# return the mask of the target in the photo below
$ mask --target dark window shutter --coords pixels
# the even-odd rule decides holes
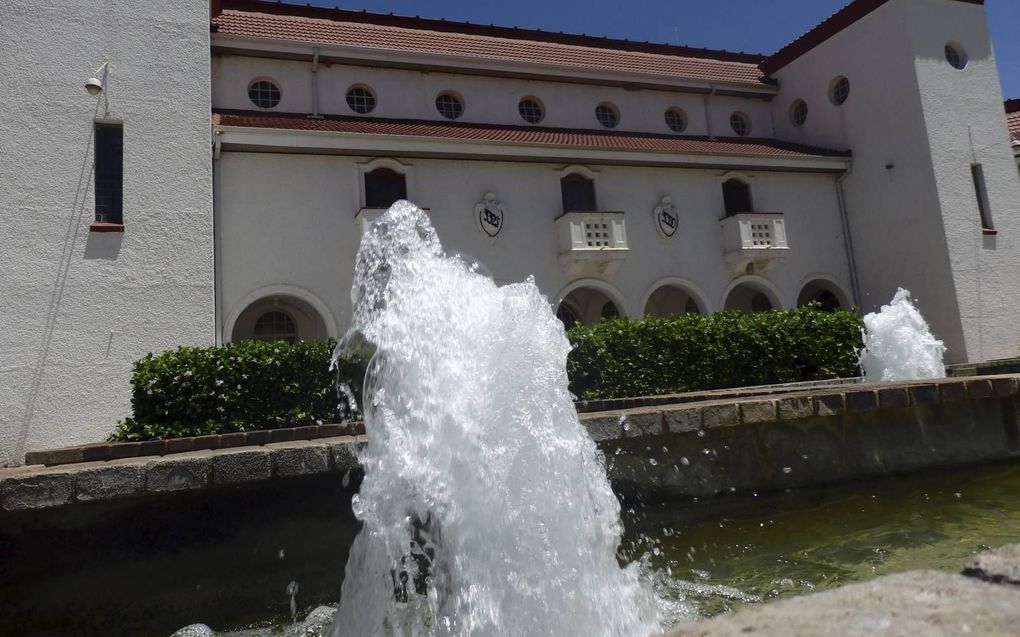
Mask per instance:
[[[97,125],[95,129],[95,221],[102,223],[123,223],[123,130],[122,126],[104,125]]]
[[[737,179],[730,179],[722,184],[725,210],[727,216],[735,214],[750,212],[752,211],[752,205],[749,185]]]
[[[370,207],[382,207],[387,208],[397,201],[407,197],[405,176],[390,169],[384,168],[379,168],[365,174],[365,206]]]
[[[595,194],[593,181],[575,173],[566,176],[561,179],[561,189],[564,212],[585,211],[591,211],[596,210]]]

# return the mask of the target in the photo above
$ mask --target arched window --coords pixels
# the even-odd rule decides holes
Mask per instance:
[[[256,320],[253,331],[254,339],[259,341],[270,342],[280,341],[295,342],[297,338],[297,330],[295,322],[288,314],[278,310],[273,310],[263,314]]]
[[[365,174],[365,206],[371,208],[387,208],[400,199],[406,199],[407,195],[405,175],[388,168],[378,168]]]
[[[596,210],[595,192],[593,181],[577,173],[572,173],[561,178],[561,189],[563,208],[563,212],[588,211]]]
[[[753,209],[749,184],[739,179],[732,178],[727,180],[722,184],[725,212],[726,216],[742,213],[751,212]]]

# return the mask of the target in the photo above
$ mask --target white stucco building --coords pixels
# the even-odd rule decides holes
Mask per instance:
[[[3,142],[7,160],[0,199],[9,217],[1,243],[8,265],[0,274],[0,440],[4,463],[17,464],[26,450],[100,441],[128,411],[130,363],[150,351],[252,338],[324,338],[341,334],[349,321],[353,260],[363,227],[395,198],[406,197],[427,209],[447,249],[477,262],[499,282],[533,277],[565,320],[796,307],[809,301],[872,312],[902,286],[911,289],[953,363],[1015,355],[1020,341],[1020,105],[1003,101],[981,0],[857,0],[772,56],[755,55],[246,0],[184,0],[141,12],[133,2],[110,2],[98,13],[92,2],[11,0],[0,7],[4,69],[16,85]],[[82,85],[94,73],[102,90],[91,96]]]

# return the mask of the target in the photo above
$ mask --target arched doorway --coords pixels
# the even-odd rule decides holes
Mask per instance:
[[[646,302],[643,315],[658,318],[662,318],[674,315],[687,314],[695,314],[702,315],[707,313],[693,293],[681,285],[673,284],[665,284],[655,289]]]
[[[747,312],[764,312],[780,308],[781,304],[777,300],[771,290],[754,282],[743,282],[733,287],[727,295],[724,305],[724,310],[733,310]]]
[[[562,301],[557,309],[557,315],[567,327],[579,321],[590,324],[606,319],[623,316],[623,312],[617,303],[602,291],[591,287],[580,287],[570,292]]]
[[[249,304],[239,315],[233,326],[230,341],[251,340],[273,341],[325,340],[329,336],[324,321],[317,311],[308,303],[295,297],[284,295],[276,295],[262,298]]]
[[[797,307],[803,307],[813,302],[819,304],[821,309],[829,312],[844,309],[850,309],[843,292],[829,281],[817,279],[808,282],[800,291],[797,301]]]

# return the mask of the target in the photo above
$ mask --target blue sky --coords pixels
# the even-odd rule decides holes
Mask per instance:
[[[604,0],[422,0],[311,0],[311,4],[361,10],[511,26],[643,40],[762,53],[772,53],[846,4],[849,0],[645,0],[638,2],[608,2]],[[1020,97],[1020,0],[986,0],[986,7],[1005,97]]]

